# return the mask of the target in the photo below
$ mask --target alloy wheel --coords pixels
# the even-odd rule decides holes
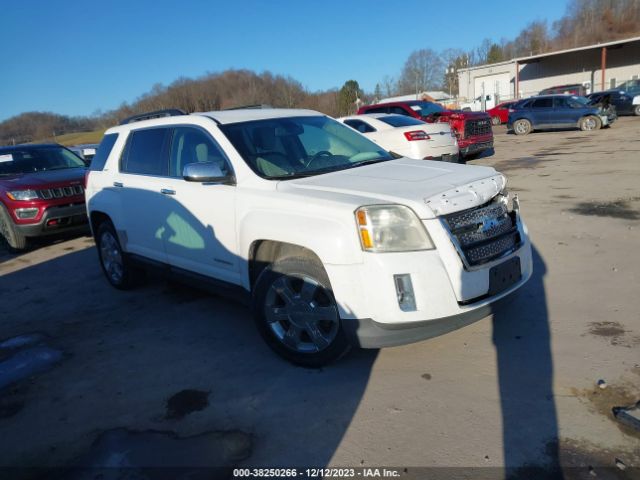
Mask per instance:
[[[122,282],[124,270],[123,269],[122,254],[117,241],[110,231],[103,231],[100,237],[100,255],[105,272],[114,285]]]
[[[265,298],[264,311],[267,323],[277,339],[290,349],[300,353],[312,353],[319,352],[325,349],[334,341],[339,329],[339,316],[333,297],[324,286],[311,277],[305,276],[286,276],[281,276],[272,283]]]

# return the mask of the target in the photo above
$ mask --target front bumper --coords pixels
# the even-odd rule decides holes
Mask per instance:
[[[349,265],[326,265],[345,331],[354,345],[365,348],[378,348],[410,343],[438,336],[472,323],[485,317],[491,313],[495,302],[511,294],[527,282],[532,273],[531,247],[525,226],[519,218],[517,224],[522,242],[515,251],[478,266],[465,267],[449,235],[442,227],[438,219],[423,221],[437,249],[426,251],[378,254],[365,254],[363,264]],[[491,271],[518,256],[520,263],[520,277],[492,295]],[[415,310],[405,311],[400,308],[394,275],[410,275],[415,301]]]
[[[413,343],[442,335],[458,329],[485,318],[493,309],[488,305],[456,315],[430,320],[398,324],[383,324],[369,318],[363,319],[342,319],[342,326],[352,345],[362,348],[383,348]]]
[[[54,206],[47,208],[38,223],[20,224],[15,225],[18,231],[23,235],[29,237],[44,236],[63,232],[82,231],[88,229],[88,221],[86,211],[86,207],[84,203],[59,206]]]
[[[463,156],[469,155],[481,152],[485,150],[493,148],[493,140],[489,140],[491,141],[487,141],[469,144],[468,146],[462,147],[460,149],[460,154]]]

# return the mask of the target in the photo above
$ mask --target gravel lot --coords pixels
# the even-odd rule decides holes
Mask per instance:
[[[640,393],[640,119],[626,117],[608,129],[592,133],[576,131],[546,132],[517,137],[497,126],[495,154],[469,163],[491,165],[508,175],[511,191],[518,193],[535,249],[535,274],[531,281],[492,317],[442,337],[404,347],[358,352],[320,372],[294,367],[277,358],[260,340],[247,310],[239,304],[171,283],[154,279],[133,292],[114,291],[102,277],[92,239],[86,237],[41,244],[19,257],[0,250],[0,341],[24,334],[36,334],[22,347],[0,346],[0,371],[13,354],[61,353],[61,359],[45,355],[41,371],[0,390],[0,466],[97,465],[120,448],[133,451],[140,464],[170,465],[313,466],[485,467],[484,471],[502,479],[501,468],[538,466],[550,471],[561,462],[567,478],[583,478],[590,465],[601,479],[640,475],[640,434],[617,423],[610,408],[636,403]],[[12,476],[30,476],[32,471],[15,471]]]

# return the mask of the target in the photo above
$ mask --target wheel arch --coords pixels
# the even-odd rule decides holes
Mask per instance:
[[[322,261],[314,251],[301,245],[280,241],[260,239],[252,242],[249,249],[248,259],[249,277],[249,283],[252,290],[260,274],[271,264],[278,260],[294,256],[303,256],[315,260],[322,265]]]

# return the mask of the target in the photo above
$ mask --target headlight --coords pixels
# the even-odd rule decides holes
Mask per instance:
[[[397,252],[435,249],[432,241],[419,218],[410,208],[402,205],[376,205],[360,207],[355,213],[361,243],[363,250],[374,252]]]
[[[27,189],[29,190],[25,190],[13,191],[7,192],[7,196],[12,200],[26,201],[30,200],[34,200],[38,198],[38,195],[36,191],[31,189]]]

